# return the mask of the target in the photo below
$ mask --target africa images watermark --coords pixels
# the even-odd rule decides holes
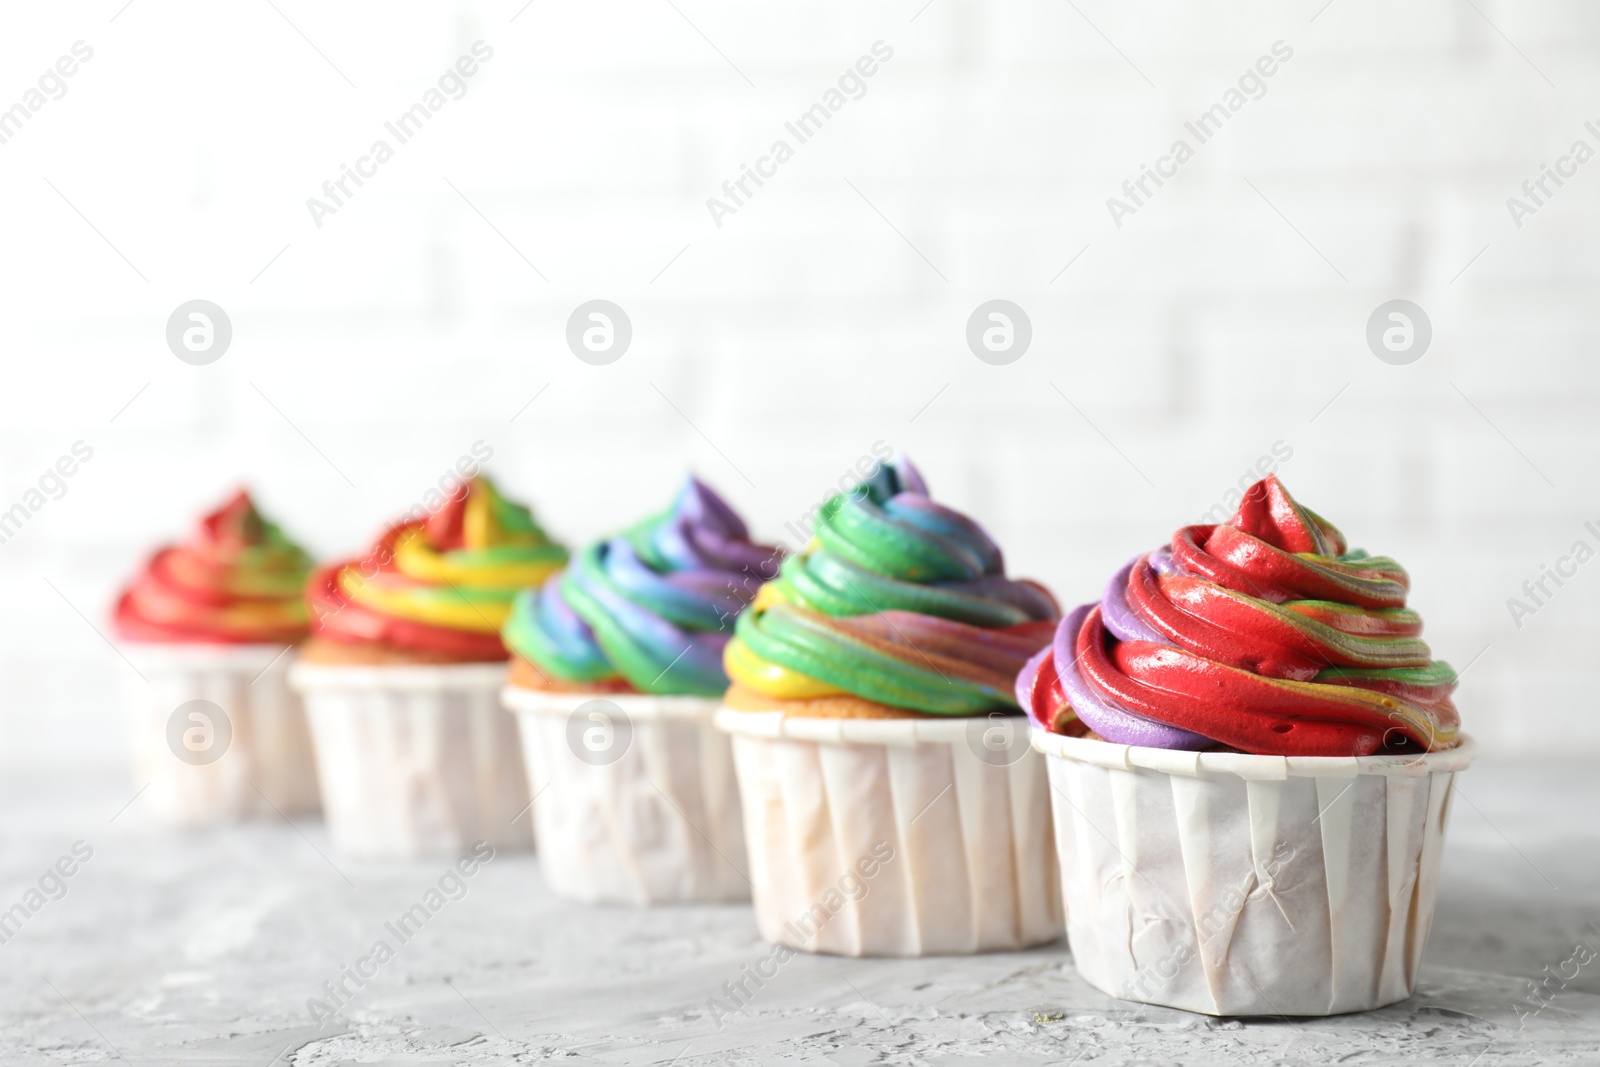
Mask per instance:
[[[1122,229],[1124,217],[1135,215],[1154,195],[1150,182],[1158,189],[1178,174],[1180,167],[1195,157],[1197,150],[1218,133],[1232,116],[1241,111],[1251,100],[1260,100],[1268,91],[1267,79],[1278,72],[1280,64],[1289,62],[1295,51],[1284,40],[1279,40],[1237,79],[1236,86],[1226,90],[1219,101],[1200,113],[1195,120],[1184,122],[1184,128],[1194,139],[1194,145],[1182,137],[1173,142],[1167,154],[1156,159],[1154,166],[1142,163],[1140,176],[1125,181],[1122,186],[1123,199],[1113,195],[1105,201],[1111,220],[1117,229]]]
[[[364,954],[342,967],[338,975],[322,983],[321,992],[327,999],[308,998],[306,1004],[313,1021],[320,1027],[348,1005],[365,985],[380,973],[381,968],[396,958],[399,949],[415,938],[432,918],[449,904],[464,899],[469,893],[468,880],[495,858],[495,850],[485,841],[477,841],[468,855],[456,860],[420,898],[394,920],[383,923],[386,936],[379,937]]]
[[[1574,141],[1567,153],[1557,158],[1553,164],[1542,164],[1538,175],[1523,182],[1521,188],[1522,197],[1512,196],[1507,198],[1506,205],[1515,228],[1522,229],[1527,219],[1537,214],[1569,180],[1577,176],[1579,168],[1594,158],[1597,150],[1580,137]],[[1600,143],[1600,126],[1593,119],[1584,123],[1584,129]]]
[[[468,91],[467,81],[494,55],[494,49],[481,39],[472,44],[469,55],[461,55],[454,65],[439,76],[435,87],[431,87],[422,94],[421,100],[400,113],[395,119],[384,123],[384,129],[395,139],[395,145],[380,137],[370,145],[367,153],[356,158],[354,168],[342,163],[340,175],[323,183],[322,192],[326,200],[314,196],[307,198],[306,203],[312,221],[319,230],[324,226],[323,217],[337,213],[355,193],[348,185],[353,182],[357,190],[364,186],[364,179],[376,177],[379,167],[394,158],[397,146],[405,144],[423,130],[426,123],[451,100],[461,100]]]
[[[1532,1010],[1525,1010],[1521,1004],[1511,1005],[1518,1018],[1518,1030],[1522,1029],[1530,1018],[1537,1016],[1547,1006],[1573,981],[1578,977],[1582,969],[1594,961],[1597,955],[1596,951],[1585,943],[1580,942],[1566,959],[1554,966],[1545,965],[1541,980],[1528,979],[1525,1003],[1532,1005]]]
[[[44,508],[47,503],[60,500],[68,493],[68,480],[79,471],[80,465],[89,461],[94,454],[93,448],[81,439],[70,445],[70,454],[63,454],[37,478],[36,486],[25,490],[20,500],[0,513],[0,544],[9,543],[31,517]]]
[[[1225,523],[1232,516],[1255,484],[1276,471],[1294,456],[1293,446],[1281,439],[1274,442],[1269,453],[1259,457],[1253,466],[1247,467],[1237,480],[1236,487],[1230,487],[1221,498],[1202,514],[1199,521],[1205,524]]]
[[[846,900],[858,903],[868,895],[870,883],[896,856],[894,847],[884,840],[874,843],[869,853],[862,856],[804,912],[784,925],[784,930],[794,945],[807,946],[827,924],[844,909]],[[727,1017],[738,1014],[751,1003],[758,991],[777,976],[781,967],[795,957],[800,950],[789,944],[779,944],[750,964],[743,965],[737,977],[722,984],[722,998],[712,995],[707,1001],[707,1008],[717,1029],[723,1028]]]
[[[1236,886],[1226,890],[1199,918],[1193,932],[1197,935],[1194,942],[1180,945],[1123,982],[1123,995],[1130,999],[1150,1001],[1155,994],[1174,980],[1184,968],[1198,957],[1202,946],[1225,933],[1231,934],[1236,920],[1252,894]],[[1257,878],[1258,886],[1263,880],[1269,888],[1284,868],[1297,854],[1295,848],[1286,841],[1278,841],[1271,855],[1260,867],[1265,879]]]
[[[750,605],[763,584],[777,577],[783,559],[804,549],[812,538],[816,519],[822,507],[834,496],[851,494],[860,491],[863,484],[877,475],[883,463],[893,456],[894,448],[882,439],[873,442],[869,454],[861,455],[853,465],[845,469],[823,496],[792,522],[784,522],[784,530],[796,539],[792,547],[784,537],[777,538],[771,555],[757,564],[754,573],[747,564],[741,575],[727,580],[726,587],[732,599],[721,613],[719,621],[722,627],[728,626],[738,613]],[[738,607],[728,610],[736,601]]]
[[[72,842],[68,853],[61,856],[37,879],[37,887],[29,887],[18,901],[0,913],[0,945],[8,944],[29,920],[49,903],[61,900],[69,893],[68,881],[94,856],[94,849],[82,840]]]
[[[0,111],[0,144],[6,144],[17,135],[28,121],[51,101],[60,101],[68,92],[67,80],[79,71],[81,63],[87,63],[94,55],[94,49],[81,39],[70,45],[70,55],[63,55],[58,58],[52,68],[47,68],[37,79],[36,86],[24,91],[19,102]]]
[[[733,215],[765,184],[764,179],[775,178],[779,166],[794,158],[797,146],[803,145],[818,133],[833,115],[842,110],[849,101],[861,99],[868,91],[867,80],[879,71],[881,63],[887,63],[894,55],[893,48],[880,39],[872,44],[869,55],[863,55],[837,79],[837,87],[826,90],[820,101],[801,113],[795,120],[784,122],[785,131],[796,141],[793,147],[785,137],[774,140],[766,154],[757,158],[753,167],[741,163],[741,174],[722,184],[723,199],[716,196],[708,197],[706,203],[711,219],[718,229],[722,229],[724,217]]]
[[[1534,615],[1549,603],[1565,584],[1577,576],[1581,567],[1597,555],[1596,548],[1586,538],[1579,538],[1572,545],[1567,553],[1557,558],[1553,565],[1541,562],[1539,576],[1523,581],[1521,591],[1527,600],[1514,596],[1507,598],[1506,605],[1516,628],[1520,630],[1526,617]],[[1584,530],[1600,545],[1600,527],[1593,521],[1585,521]]]
[[[425,490],[421,498],[402,514],[400,524],[411,524],[426,518],[449,501],[460,501],[470,490],[470,482],[495,453],[493,447],[480,438],[471,445],[470,454],[463,454],[438,477],[435,486]],[[395,551],[387,539],[383,539],[373,551],[356,563],[354,573],[347,571],[345,580],[350,586],[336,585],[333,591],[333,606],[329,607],[318,601],[312,605],[313,618],[318,624],[341,611],[352,602],[352,593],[376,578],[379,573],[394,561]]]
[[[816,518],[827,501],[837,495],[847,495],[857,492],[863,484],[876,476],[883,463],[893,456],[894,448],[882,439],[873,442],[868,453],[860,456],[851,467],[847,467],[823,495],[793,522],[784,522],[784,530],[795,537],[795,544],[791,547],[780,537],[778,544],[788,555],[803,548],[812,538]]]

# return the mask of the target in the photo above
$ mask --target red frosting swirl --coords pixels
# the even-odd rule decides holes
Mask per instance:
[[[1062,732],[1076,732],[1077,719],[1109,741],[1176,748],[1200,748],[1220,744],[1259,754],[1327,756],[1449,748],[1459,742],[1459,717],[1451,698],[1458,677],[1447,663],[1433,660],[1416,613],[1404,607],[1410,581],[1403,567],[1390,559],[1350,550],[1339,530],[1293,500],[1276,478],[1270,477],[1252,487],[1228,524],[1181,527],[1168,548],[1138,557],[1113,580],[1101,602],[1070,614],[1050,650],[1031,663],[1018,682],[1036,720]]]
[[[318,568],[307,585],[306,592],[318,638],[348,645],[377,645],[444,656],[465,661],[499,661],[509,657],[498,633],[473,631],[399,616],[361,604],[340,586],[347,574],[368,581],[390,581],[403,578],[395,563],[397,542],[417,536],[420,524],[410,523],[391,527],[382,534],[366,556],[357,561],[343,561]]]
[[[147,562],[118,599],[112,621],[118,634],[127,640],[165,643],[292,644],[306,636],[309,618],[300,593],[313,563],[305,552],[259,514],[246,490],[240,490],[217,510],[202,518],[191,539],[159,549]]]
[[[431,513],[390,526],[365,557],[319,568],[307,586],[306,595],[318,639],[345,645],[376,645],[405,654],[438,657],[456,661],[499,661],[509,657],[499,632],[508,617],[514,596],[522,589],[539,585],[566,561],[566,550],[550,540],[526,507],[504,498],[486,476],[478,475]]]

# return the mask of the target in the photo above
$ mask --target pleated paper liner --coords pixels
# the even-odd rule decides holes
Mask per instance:
[[[525,811],[530,794],[517,750],[514,724],[499,706],[498,692],[506,671],[503,663],[423,665],[330,665],[299,662],[291,670],[291,682],[304,696],[315,747],[329,834],[340,852],[355,859],[388,860],[462,855],[481,839],[498,850],[530,847],[533,838]]]
[[[720,700],[688,696],[569,692],[506,686],[501,698],[517,719],[534,798],[533,809],[541,871],[553,892],[582,902],[637,905],[748,900],[750,890],[730,742],[711,725]]]
[[[853,956],[925,956],[1016,950],[1057,940],[1062,931],[1057,865],[1052,844],[1045,760],[1023,744],[1012,756],[986,760],[981,739],[986,720],[928,718],[883,720],[805,718],[724,708],[716,724],[733,735],[758,926],[765,939],[807,951]]]
[[[201,825],[315,812],[320,805],[310,738],[301,701],[285,681],[292,654],[284,645],[221,645],[126,643],[122,649],[142,677],[127,675],[125,703],[134,775],[138,786],[148,786],[139,803],[162,821],[182,825]],[[213,722],[215,712],[203,711],[198,719],[182,711],[174,734],[173,714],[191,701],[206,701],[222,710],[227,722]],[[204,748],[220,745],[220,755],[211,760]],[[185,737],[196,744],[185,749]]]
[[[1322,1016],[1380,1008],[1411,995],[1432,920],[1445,829],[1454,778],[1477,754],[1469,738],[1453,750],[1408,757],[1310,758],[1168,751],[1034,732],[1033,745],[1047,755],[1069,938],[1076,966],[1086,981],[1112,996],[1214,1015]]]

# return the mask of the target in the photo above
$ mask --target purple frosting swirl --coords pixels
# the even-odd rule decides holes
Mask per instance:
[[[1201,749],[1212,747],[1213,742],[1203,736],[1143,717],[1101,698],[1095,691],[1085,684],[1077,668],[1074,646],[1084,621],[1095,606],[1092,602],[1069,612],[1056,632],[1052,646],[1055,667],[1064,693],[1074,713],[1100,737],[1114,743],[1173,749]],[[1109,617],[1103,601],[1102,617]],[[1119,589],[1113,580],[1110,592]],[[1148,640],[1142,636],[1123,639]],[[1126,602],[1120,602],[1122,610],[1126,613]],[[1128,567],[1121,572],[1125,582]]]

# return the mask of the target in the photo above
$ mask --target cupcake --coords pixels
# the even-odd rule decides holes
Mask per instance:
[[[1051,638],[1059,612],[1052,596],[1037,583],[1007,579],[1000,550],[976,522],[932,501],[916,469],[903,460],[877,471],[850,494],[831,497],[818,512],[814,539],[760,592],[737,626],[724,658],[732,683],[716,722],[733,735],[758,924],[764,938],[791,948],[848,955],[908,956],[1013,950],[1052,941],[1062,930],[1044,760],[1031,750],[1012,686],[1018,670]]]
[[[1101,600],[1070,612],[1017,679],[1018,698],[1036,723],[1035,747],[1048,755],[1069,937],[1077,969],[1092,985],[1115,996],[1217,1015],[1326,1015],[1381,1007],[1410,996],[1429,930],[1453,779],[1473,758],[1452,701],[1457,675],[1421,641],[1421,617],[1405,606],[1410,580],[1398,562],[1351,549],[1335,526],[1298,504],[1274,475],[1252,486],[1228,523],[1181,527],[1169,545],[1136,557],[1113,576]]]
[[[319,807],[317,786],[303,709],[286,683],[287,650],[307,634],[308,615],[300,593],[312,562],[305,552],[258,512],[248,493],[242,490],[200,522],[188,540],[157,550],[119,596],[113,614],[113,628],[140,677],[130,681],[128,694],[135,775],[141,785],[148,783],[148,804],[166,821],[193,824],[314,811]]]
[[[478,474],[429,515],[408,518],[387,530],[364,558],[320,567],[306,586],[313,630],[291,673],[291,682],[305,695],[316,751],[330,836],[346,855],[374,859],[456,854],[482,839],[497,848],[527,847],[532,837],[523,814],[530,799],[511,724],[496,702],[508,655],[499,636],[517,590],[542,582],[565,562],[566,551],[549,539],[527,508],[504,498],[487,477]]]
[[[534,801],[541,869],[554,892],[577,900],[641,905],[674,901],[748,900],[749,888],[730,745],[711,723],[728,683],[721,661],[735,621],[762,579],[776,572],[778,550],[751,542],[744,522],[713,490],[691,476],[668,509],[581,551],[560,577],[518,596],[502,636],[514,655],[503,699],[519,720]]]

